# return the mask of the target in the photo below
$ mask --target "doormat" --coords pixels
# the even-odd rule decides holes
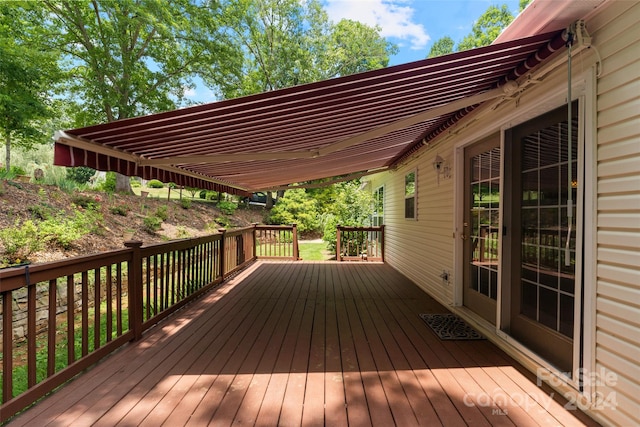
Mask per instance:
[[[454,314],[420,314],[420,316],[425,322],[438,336],[442,340],[481,340],[485,338],[464,321]]]

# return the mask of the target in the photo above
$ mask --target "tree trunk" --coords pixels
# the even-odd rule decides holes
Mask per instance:
[[[274,205],[272,192],[271,191],[267,191],[266,194],[266,209],[271,209],[273,206]]]
[[[129,177],[118,173],[116,173],[116,187],[115,189],[117,193],[133,194],[133,192],[131,186]]]
[[[5,169],[7,172],[7,174],[10,170],[11,154],[11,140],[9,132],[7,132],[5,140],[6,152]]]

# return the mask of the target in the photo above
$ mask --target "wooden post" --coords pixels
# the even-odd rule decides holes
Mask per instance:
[[[381,256],[381,260],[384,264],[385,259],[384,252],[385,245],[384,244],[384,230],[385,226],[383,225],[380,226],[381,231],[380,232]]]
[[[140,249],[142,245],[142,241],[127,241],[123,244],[128,248],[132,249],[132,259],[128,266],[128,293],[129,329],[133,331],[134,335],[134,340],[139,340],[142,336],[143,311],[142,290],[142,259]]]
[[[337,225],[336,232],[336,261],[342,261],[341,258],[341,225]]]
[[[225,242],[226,238],[226,229],[222,228],[221,228],[217,231],[222,234],[221,240],[220,243],[220,258],[219,256],[220,264],[220,271],[221,279],[224,280],[225,274],[226,254],[226,246]]]
[[[292,224],[293,230],[292,228],[293,249],[293,260],[298,261],[299,259],[298,234],[297,236],[297,225],[295,222],[294,224]]]
[[[252,223],[253,229],[252,236],[253,234],[253,255],[252,259],[255,260],[257,257],[257,229],[258,223]]]

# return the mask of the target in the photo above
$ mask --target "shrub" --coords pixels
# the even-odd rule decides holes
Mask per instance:
[[[97,199],[94,197],[83,195],[77,195],[71,198],[72,203],[76,205],[85,209],[98,210],[100,206]]]
[[[218,217],[215,219],[215,223],[224,228],[228,228],[231,224],[230,220],[226,217]],[[210,227],[215,231],[217,231],[218,227],[214,227]]]
[[[166,221],[168,217],[168,210],[167,206],[159,206],[156,211],[155,214],[155,216],[159,218],[163,221]]]
[[[90,178],[94,175],[96,171],[88,167],[83,166],[77,167],[66,168],[66,178],[76,182],[82,184],[89,182]]]
[[[105,181],[101,183],[98,189],[107,193],[110,194],[114,193],[116,189],[116,176],[115,172],[107,172],[105,177]]]
[[[187,238],[191,237],[191,236],[187,229],[183,226],[178,226],[176,232],[176,237],[179,238]]]
[[[235,203],[227,201],[220,201],[217,205],[218,209],[224,214],[229,215],[233,215],[237,207]]]
[[[180,206],[185,210],[190,208],[192,203],[193,202],[189,199],[183,199],[185,198],[181,199],[180,200]]]
[[[151,234],[156,234],[154,233],[161,229],[162,219],[155,216],[149,216],[144,218],[143,223],[144,225],[144,229]]]
[[[42,220],[45,220],[51,217],[52,215],[51,209],[45,206],[41,205],[32,205],[34,206],[30,206],[26,209],[33,215],[34,219]]]
[[[129,209],[126,205],[116,205],[118,206],[113,206],[109,208],[109,210],[112,214],[117,215],[123,216],[127,216]]]
[[[187,192],[191,195],[192,198],[195,198],[196,194],[197,192],[198,194],[199,189],[195,187],[186,187]]]
[[[279,199],[277,204],[272,208],[267,221],[272,224],[287,224],[296,223],[300,232],[312,231],[319,229],[319,222],[318,218],[319,214],[316,200],[308,197],[303,189],[295,189],[286,191],[284,196]]]
[[[41,249],[43,244],[38,228],[32,220],[27,220],[20,224],[17,220],[14,227],[7,228],[0,231],[0,241],[4,244],[6,260],[9,264],[18,263],[28,259],[31,254]]]
[[[149,188],[155,188],[159,189],[160,188],[164,188],[164,184],[160,181],[156,179],[151,179],[153,180],[148,181],[147,186]]]
[[[141,187],[141,184],[139,180],[134,178],[133,177],[130,181],[130,184],[132,188],[137,188]]]
[[[171,182],[170,181],[167,185],[168,188],[173,189],[177,188],[177,185],[175,183]]]
[[[58,245],[65,249],[69,248],[72,242],[90,233],[98,230],[98,224],[102,221],[102,217],[99,213],[92,210],[88,210],[84,212],[80,211],[75,211],[73,217],[69,217],[64,214],[60,214],[55,217],[50,218],[42,222],[39,227],[41,239],[45,242],[50,242]]]

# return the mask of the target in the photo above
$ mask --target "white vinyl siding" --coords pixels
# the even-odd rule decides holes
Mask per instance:
[[[609,408],[598,411],[598,415],[611,424],[624,425],[640,425],[640,287],[640,33],[637,29],[640,21],[640,2],[615,2],[608,10],[589,23],[596,46],[602,58],[602,73],[597,84],[597,207],[597,253],[596,346],[595,350],[596,372],[602,370],[611,376],[612,381],[600,381],[595,390],[600,396],[616,398],[617,404],[616,411]]]
[[[586,124],[593,135],[593,157],[585,169],[586,180],[596,186],[588,195],[594,202],[585,225],[586,243],[595,242],[585,249],[585,266],[587,288],[586,319],[593,327],[586,325],[588,348],[584,349],[587,373],[600,375],[593,387],[585,390],[617,404],[615,408],[585,408],[594,418],[608,425],[640,425],[640,284],[640,30],[640,2],[618,1],[598,10],[586,23],[595,48],[582,51],[573,58],[574,87],[579,89],[580,82],[600,57],[602,61],[601,74],[595,78],[595,93],[584,94],[596,104],[595,111],[587,112]],[[397,170],[373,176],[374,186],[385,185],[387,205],[385,214],[386,256],[389,263],[445,305],[455,305],[453,286],[461,279],[454,276],[454,181],[460,177],[462,170],[451,170],[455,179],[438,179],[431,164],[437,153],[452,162],[454,147],[476,141],[502,127],[509,128],[559,106],[558,99],[566,88],[566,64],[546,75],[542,82],[524,92],[517,103],[506,103],[480,119],[463,121],[455,136],[436,139],[432,146],[419,152],[416,158]],[[417,211],[420,221],[404,221],[404,175],[415,168],[420,170]],[[440,277],[443,270],[450,271],[450,284],[444,283]],[[506,349],[514,349],[496,335],[493,339]],[[522,353],[518,358],[527,366],[536,369]]]

